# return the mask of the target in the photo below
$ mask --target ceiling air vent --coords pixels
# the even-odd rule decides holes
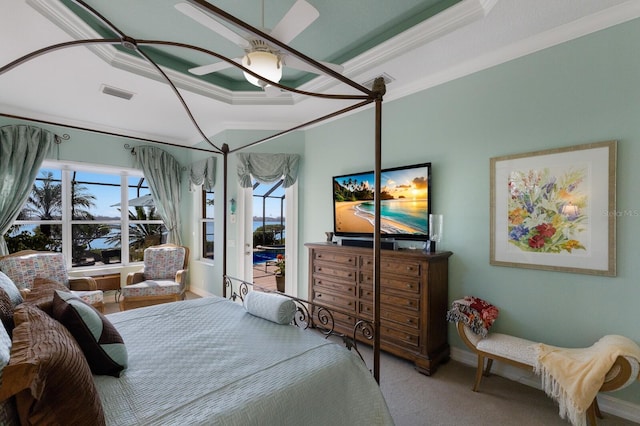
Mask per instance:
[[[125,90],[102,84],[101,87],[101,92],[105,94],[113,96],[127,100],[129,100],[133,97],[134,93]]]
[[[394,81],[396,79],[385,73],[382,73],[382,74],[375,77],[361,84],[368,89],[372,89],[373,84],[376,79],[380,77],[384,78],[385,85],[387,85]]]

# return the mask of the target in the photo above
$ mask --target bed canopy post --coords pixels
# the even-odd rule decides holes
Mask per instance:
[[[373,261],[374,269],[373,273],[374,291],[374,307],[373,318],[374,330],[373,353],[373,374],[375,379],[379,384],[380,366],[380,258],[380,244],[381,240],[380,221],[381,163],[381,153],[382,137],[381,133],[382,121],[382,98],[386,91],[386,87],[382,76],[375,79],[372,90],[375,95],[375,172],[374,212],[374,228]]]
[[[223,223],[222,268],[223,277],[227,276],[227,221],[228,216],[227,212],[228,184],[228,161],[229,147],[225,142],[221,148],[223,156]],[[225,299],[227,296],[227,287],[225,284],[223,278],[222,293]]]

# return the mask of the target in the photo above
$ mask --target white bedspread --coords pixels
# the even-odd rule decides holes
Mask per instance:
[[[379,388],[368,369],[355,354],[311,331],[287,325],[279,325],[250,315],[240,305],[221,298],[213,297],[166,304],[107,315],[123,336],[129,355],[129,368],[119,377],[95,376],[109,425],[313,425],[393,425],[392,420]]]

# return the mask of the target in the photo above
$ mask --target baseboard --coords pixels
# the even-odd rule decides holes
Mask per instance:
[[[640,423],[640,405],[621,400],[608,394],[602,393],[598,395],[598,403],[601,411],[633,422]],[[529,373],[522,369],[499,362],[494,362],[491,371],[492,373],[500,376],[538,389],[542,389],[541,382],[538,376],[531,372]],[[451,359],[457,361],[475,368],[477,365],[477,358],[474,353],[454,347],[451,347]],[[476,377],[470,377],[470,389]]]

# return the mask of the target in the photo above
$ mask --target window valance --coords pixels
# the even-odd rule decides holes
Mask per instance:
[[[275,154],[253,153],[239,153],[238,156],[239,163],[237,168],[238,178],[241,187],[247,188],[252,186],[251,178],[252,176],[259,181],[266,183],[271,183],[283,178],[283,186],[286,188],[294,184],[297,179],[300,156],[296,154]]]
[[[190,167],[190,191],[195,191],[196,186],[203,185],[203,189],[207,191],[213,191],[215,183],[216,165],[217,157],[211,157],[195,162]]]

